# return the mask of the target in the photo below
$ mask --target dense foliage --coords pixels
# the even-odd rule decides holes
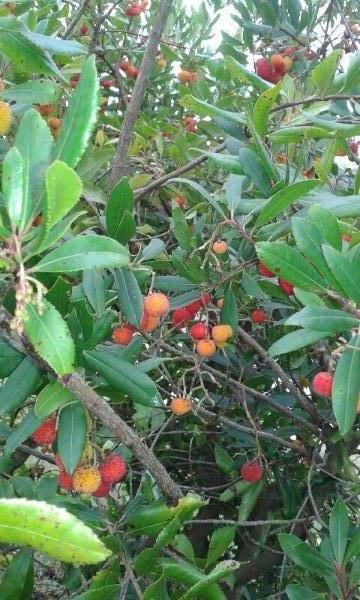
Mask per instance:
[[[276,598],[316,600],[357,598],[360,579],[359,468],[357,459],[360,436],[360,173],[357,140],[360,136],[360,24],[357,0],[206,0],[190,8],[184,0],[71,0],[0,2],[0,150],[1,172],[0,217],[0,485],[1,599],[73,598],[77,600]]]

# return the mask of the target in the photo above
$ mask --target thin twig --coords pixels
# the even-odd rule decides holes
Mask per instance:
[[[281,104],[271,109],[271,113],[305,104],[310,103],[322,102],[338,100],[351,100],[355,101],[360,100],[360,95],[358,94],[347,95],[339,94],[333,95],[328,95],[320,97],[313,97],[305,98],[301,100],[292,101]]]

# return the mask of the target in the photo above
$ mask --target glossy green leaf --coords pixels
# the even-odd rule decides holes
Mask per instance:
[[[325,139],[334,137],[334,133],[327,130],[323,127],[308,125],[301,125],[296,127],[285,127],[279,128],[269,134],[270,141],[275,144],[281,144],[300,143],[308,139]]]
[[[123,246],[113,239],[97,235],[84,235],[69,240],[48,254],[33,267],[33,270],[39,272],[70,272],[98,268],[106,268],[126,266],[129,262],[129,256],[127,251]]]
[[[26,334],[40,357],[45,360],[58,375],[64,375],[72,372],[75,355],[74,343],[72,339],[67,325],[60,314],[50,303],[43,299],[43,311],[40,315],[34,305],[27,305],[27,314],[28,318],[24,324]]]
[[[14,348],[3,339],[0,336],[0,379],[6,378],[16,369],[23,359],[24,355]]]
[[[71,167],[75,167],[79,161],[85,150],[95,124],[98,104],[98,83],[95,62],[95,56],[91,55],[85,62],[83,68],[80,80],[72,94],[63,120],[59,136],[54,147],[54,160],[58,159],[66,163]]]
[[[324,332],[303,329],[296,331],[287,334],[272,344],[269,349],[268,352],[270,356],[278,356],[282,354],[286,354],[310,345],[322,339],[326,338],[328,334]]]
[[[230,545],[234,540],[236,532],[236,528],[233,526],[226,526],[215,529],[211,536],[209,546],[206,562],[206,568],[210,565],[216,562],[224,553],[228,549]]]
[[[17,553],[12,559],[9,566],[6,570],[0,585],[0,598],[3,600],[26,600],[26,598],[30,598],[32,594],[34,578],[33,567],[33,551],[29,549],[25,548]]]
[[[264,485],[264,481],[262,480],[252,484],[249,488],[245,489],[244,493],[242,495],[241,501],[238,507],[238,520],[239,522],[248,520],[252,512],[263,489]]]
[[[62,508],[38,501],[15,498],[10,499],[0,499],[0,539],[2,543],[8,543],[16,545],[27,545],[54,558],[65,562],[81,564],[95,564],[104,560],[112,554],[97,537],[90,528],[86,526],[78,519]]]
[[[360,553],[360,529],[357,529],[352,535],[346,550],[344,561],[345,564],[355,557],[358,557]]]
[[[113,238],[123,243],[122,238],[122,231],[123,227],[122,223],[125,213],[129,213],[132,214],[134,207],[134,193],[127,179],[123,178],[112,190],[105,209],[106,225],[108,235]]]
[[[157,562],[162,550],[166,545],[170,544],[181,527],[181,521],[175,516],[170,522],[165,525],[156,540],[154,547],[146,548],[140,552],[136,558],[134,565],[135,571],[139,576],[152,571]]]
[[[196,182],[192,180],[184,178],[179,177],[168,180],[168,184],[174,183],[177,184],[179,183],[188,186],[195,191],[207,201],[223,219],[226,219],[227,217],[225,213],[219,203],[214,199],[213,195],[208,192],[205,188]]]
[[[136,278],[133,272],[128,269],[124,268],[115,270],[115,285],[118,295],[118,301],[121,312],[127,322],[139,328],[143,315],[143,297]]]
[[[190,111],[191,111],[200,116],[205,117],[209,116],[215,118],[220,118],[235,124],[241,125],[245,125],[245,120],[239,113],[227,111],[212,105],[191,95],[187,95],[180,99],[180,104],[185,108]]]
[[[47,170],[45,179],[46,183],[46,199],[44,215],[44,232],[45,234],[64,217],[76,204],[79,200],[82,188],[82,184],[80,179],[73,169],[63,162],[56,160]]]
[[[38,73],[48,75],[54,75],[61,78],[61,74],[55,63],[47,52],[40,47],[26,36],[25,32],[17,31],[13,28],[7,27],[0,23],[0,53],[9,58],[12,64],[16,66],[21,70],[30,73]]]
[[[29,357],[25,357],[12,372],[0,388],[0,414],[4,415],[7,414],[18,407],[35,391],[41,380],[41,372],[33,360]]]
[[[86,54],[86,48],[76,40],[69,40],[55,37],[54,35],[49,36],[34,32],[35,31],[30,31],[27,33],[27,37],[36,43],[40,47],[49,52],[50,54],[61,55],[78,56],[76,55]]]
[[[3,161],[2,189],[6,208],[10,222],[13,227],[20,227],[24,216],[24,200],[26,203],[26,199],[23,196],[23,190],[24,168],[23,160],[21,154],[14,146],[7,154]]]
[[[224,296],[224,303],[221,309],[220,318],[221,323],[231,325],[235,337],[237,335],[238,319],[238,309],[236,297],[233,291],[229,287]]]
[[[132,364],[120,359],[108,352],[86,351],[84,357],[87,363],[92,370],[99,373],[113,387],[119,391],[129,396],[132,401],[137,402],[146,406],[155,406],[159,404],[157,396],[157,387],[149,377]]]
[[[76,401],[63,407],[60,413],[58,422],[57,441],[57,449],[63,463],[67,472],[72,474],[80,462],[83,453],[87,442],[87,417],[85,408],[80,402]]]
[[[317,180],[312,180],[307,180],[294,183],[280,190],[270,197],[268,201],[261,210],[255,222],[255,226],[259,226],[269,222],[288,208],[295,202],[311,191],[321,183]]]
[[[352,55],[346,70],[344,83],[341,89],[341,93],[348,93],[358,88],[358,82],[360,63],[360,53],[358,51]]]
[[[290,316],[286,321],[286,325],[299,326],[309,330],[321,332],[342,332],[353,328],[359,326],[359,319],[343,311],[325,307],[313,306],[307,306],[300,311]]]
[[[326,289],[326,285],[317,271],[304,258],[297,249],[284,243],[260,242],[256,244],[256,249],[259,259],[272,271],[287,281],[300,288],[311,291]]]
[[[97,315],[99,315],[104,311],[106,303],[106,284],[103,271],[98,269],[94,270],[87,270],[83,271],[83,286],[86,297],[88,301]]]
[[[20,104],[46,104],[54,102],[56,98],[58,89],[57,85],[53,81],[44,79],[36,80],[29,81],[15,85],[9,87],[0,92],[0,99],[10,102],[16,102]]]
[[[181,595],[181,600],[188,600],[201,597],[205,597],[203,595],[206,590],[215,583],[220,581],[229,575],[234,571],[239,568],[240,565],[241,564],[234,560],[226,560],[218,563],[210,573],[204,574],[203,578],[198,582],[193,585],[182,597]]]
[[[266,136],[268,129],[268,123],[271,109],[279,95],[281,90],[282,84],[280,81],[279,83],[271,88],[266,90],[260,95],[255,104],[254,109],[253,119],[254,125],[256,130],[260,136]]]
[[[356,417],[356,409],[360,392],[360,336],[354,335],[351,339],[344,351],[337,365],[334,376],[332,390],[332,407],[340,432],[342,436],[346,435],[352,427]]]
[[[41,419],[37,418],[32,408],[23,418],[20,423],[12,432],[6,439],[6,443],[4,449],[4,454],[7,456],[11,455],[16,449],[18,445],[22,443],[30,437],[35,430],[39,427],[41,423]]]
[[[312,591],[310,588],[297,584],[291,584],[286,587],[286,593],[289,600],[326,600],[326,595]]]
[[[311,79],[319,91],[320,94],[325,94],[331,86],[333,80],[337,69],[343,54],[342,49],[337,49],[332,52],[324,59],[318,64],[314,68],[311,73]]]
[[[76,399],[72,393],[56,381],[52,381],[41,390],[37,397],[34,410],[36,416],[41,419],[45,419],[61,407],[70,402],[74,402]]]
[[[258,188],[262,194],[267,195],[271,186],[271,180],[263,164],[256,153],[252,150],[244,147],[239,150],[239,160],[244,174],[248,176],[256,188]]]
[[[161,559],[161,565],[164,570],[165,575],[169,580],[177,582],[188,587],[193,586],[198,583],[201,583],[205,575],[204,572],[189,563],[176,561],[172,559]],[[226,597],[218,584],[206,585],[205,588],[200,590],[201,594],[201,600],[226,600]]]
[[[191,233],[189,228],[183,211],[179,208],[175,208],[172,213],[172,218],[174,226],[174,233],[180,247],[188,252],[191,248]]]
[[[316,573],[321,576],[325,576],[330,575],[332,567],[330,563],[326,560],[314,549],[309,545],[302,541],[296,536],[292,534],[279,534],[278,536],[281,548],[288,557],[299,566],[311,572]]]
[[[350,522],[346,506],[342,498],[339,498],[335,504],[330,514],[329,523],[329,528],[332,546],[336,561],[341,564],[343,560],[347,546]]]
[[[330,246],[323,246],[323,253],[326,261],[335,278],[346,296],[357,304],[360,304],[360,275],[358,267],[350,261],[346,254],[342,254]]]
[[[243,189],[247,180],[246,176],[242,175],[232,175],[226,180],[225,188],[226,200],[232,215],[235,213],[241,202]]]
[[[337,250],[341,250],[342,246],[341,231],[335,214],[326,208],[317,204],[315,204],[309,207],[308,215],[310,219],[320,230],[327,243]]]

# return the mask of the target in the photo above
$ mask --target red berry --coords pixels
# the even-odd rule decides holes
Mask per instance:
[[[92,496],[99,498],[105,497],[109,495],[110,489],[110,485],[104,482],[102,482],[95,492],[92,493]]]
[[[103,79],[105,80],[101,80],[100,85],[105,89],[109,89],[115,85],[116,85],[115,81],[110,79]]]
[[[113,341],[117,344],[125,346],[129,344],[132,340],[134,335],[135,329],[132,325],[126,323],[125,325],[115,328],[113,332]]]
[[[56,465],[59,469],[61,471],[65,471],[65,467],[61,458],[59,454],[55,453],[54,457],[54,461]]]
[[[131,6],[126,10],[126,16],[132,17],[139,16],[143,10],[142,6],[140,5],[135,4]]]
[[[62,470],[61,470],[58,477],[58,483],[60,487],[68,491],[70,491],[73,489],[73,485],[72,478],[66,471]]]
[[[195,340],[201,340],[207,337],[208,333],[208,327],[203,323],[197,323],[193,325],[192,326],[189,331],[190,336]]]
[[[313,389],[318,395],[323,396],[330,396],[332,388],[333,376],[328,372],[318,372],[313,379],[312,384]]]
[[[350,141],[348,145],[350,149],[354,154],[358,154],[358,152],[359,142],[353,140],[351,141]]]
[[[259,273],[265,277],[274,277],[274,273],[270,270],[262,263],[260,262],[258,265],[258,269]]]
[[[50,417],[40,425],[37,429],[32,435],[33,441],[40,445],[51,444],[55,441],[56,437],[56,417]]]
[[[102,482],[108,484],[113,484],[118,482],[124,478],[127,471],[127,467],[125,462],[122,457],[117,454],[110,454],[105,460],[99,468],[100,473]]]
[[[263,474],[263,470],[261,466],[258,462],[248,462],[243,464],[240,471],[242,478],[246,481],[255,483],[262,479]]]
[[[88,26],[85,24],[83,24],[80,29],[80,33],[83,35],[86,35],[88,32]]]
[[[192,318],[193,314],[185,307],[183,308],[179,308],[174,311],[172,317],[172,324],[177,327],[183,327],[185,323],[186,323]]]
[[[258,76],[265,80],[270,81],[272,76],[273,76],[274,70],[272,65],[266,58],[262,57],[257,60],[255,64],[256,72]]]
[[[278,281],[279,287],[284,293],[288,295],[292,295],[294,291],[294,286],[285,280],[279,278]]]
[[[263,323],[266,319],[267,318],[267,314],[264,310],[260,309],[257,309],[253,311],[252,312],[250,316],[250,317],[253,323],[259,324]]]

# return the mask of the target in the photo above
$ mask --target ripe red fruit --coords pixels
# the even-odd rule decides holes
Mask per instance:
[[[288,295],[292,295],[294,291],[294,286],[285,280],[279,278],[278,281],[279,288],[286,294]]]
[[[279,82],[281,80],[282,76],[283,75],[279,72],[275,70],[274,70],[271,76],[268,81],[275,84]]]
[[[265,277],[274,277],[274,273],[269,269],[262,263],[260,262],[258,265],[258,269],[259,273]]]
[[[39,426],[36,430],[31,436],[34,442],[40,445],[51,444],[55,441],[56,437],[56,417],[50,417]]]
[[[87,25],[85,24],[83,24],[80,28],[80,32],[82,35],[86,35],[87,34],[89,29]]]
[[[118,68],[126,73],[127,73],[130,67],[131,67],[131,63],[127,60],[123,59],[125,60],[120,61],[118,65]]]
[[[65,470],[61,470],[58,477],[58,483],[60,487],[68,491],[70,491],[73,489],[73,485],[72,478]]]
[[[190,336],[195,340],[201,340],[208,336],[208,327],[203,323],[197,323],[193,325],[192,326],[189,331]]]
[[[110,491],[110,485],[109,485],[104,482],[102,482],[95,492],[92,493],[93,498],[94,497],[101,498],[108,496]]]
[[[102,482],[108,484],[113,484],[117,483],[122,480],[125,476],[127,471],[127,467],[125,462],[121,456],[117,454],[110,454],[100,466],[99,469],[101,477]]]
[[[270,61],[274,68],[278,73],[283,74],[285,73],[285,65],[283,57],[279,54],[274,54],[273,56],[272,54]]]
[[[130,65],[127,70],[127,76],[130,78],[136,79],[139,73],[139,69],[133,65]]]
[[[351,151],[352,152],[357,155],[358,153],[359,144],[360,143],[353,140],[348,143],[349,148]]]
[[[172,324],[177,327],[183,327],[185,323],[189,321],[192,318],[193,314],[185,307],[181,308],[179,308],[174,311],[172,317]]]
[[[263,470],[261,466],[258,462],[248,462],[243,464],[240,471],[242,478],[246,481],[255,483],[262,479],[263,474]]]
[[[123,325],[123,326],[115,328],[113,332],[113,341],[117,344],[125,346],[129,344],[132,340],[134,335],[135,329],[132,325],[128,324]]]
[[[134,17],[139,16],[143,10],[142,6],[137,4],[133,4],[133,5],[128,7],[125,14],[127,15],[125,16]]]
[[[268,81],[270,81],[273,74],[274,70],[270,62],[264,57],[262,57],[257,60],[255,64],[256,72],[258,76]]]
[[[257,309],[253,311],[252,312],[250,316],[250,317],[253,323],[259,324],[263,323],[266,319],[267,318],[267,314],[264,310],[260,309]]]
[[[313,379],[312,384],[313,389],[318,395],[323,396],[330,396],[332,388],[333,376],[328,372],[318,372]]]
[[[109,89],[115,85],[115,84],[114,80],[108,79],[103,79],[105,80],[101,80],[100,85],[105,89]]]

